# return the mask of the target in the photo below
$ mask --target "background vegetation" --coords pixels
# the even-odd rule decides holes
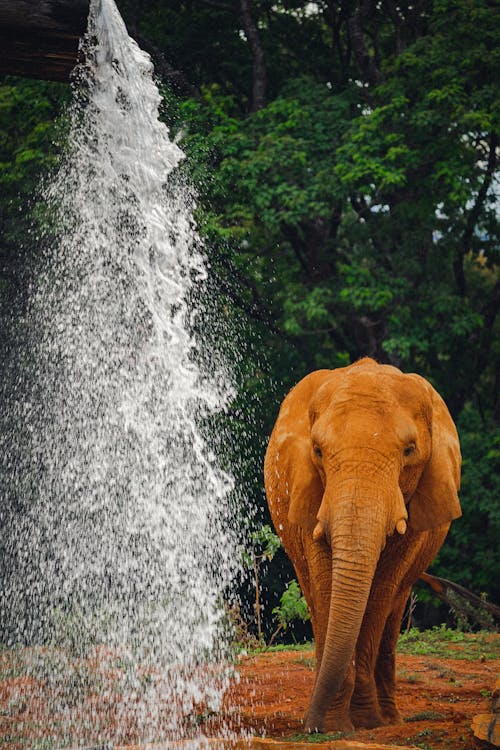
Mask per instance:
[[[461,520],[455,523],[433,570],[497,601],[500,597],[500,390],[498,189],[500,17],[498,5],[488,0],[341,1],[259,0],[123,0],[118,3],[132,35],[152,54],[165,99],[163,116],[187,153],[186,167],[199,192],[198,222],[207,244],[218,317],[240,333],[234,346],[240,393],[230,421],[245,498],[258,511],[252,522],[257,528],[267,520],[261,477],[263,452],[281,400],[292,385],[314,368],[343,366],[365,354],[426,376],[445,398],[460,429],[464,459]],[[3,349],[8,351],[10,323],[27,293],[24,268],[40,244],[32,228],[33,198],[41,178],[56,160],[64,130],[63,106],[70,96],[67,85],[6,78],[0,84],[0,283]],[[282,552],[277,552],[263,582],[262,598],[269,634],[277,627],[270,614],[293,574]],[[427,605],[416,612],[421,622],[431,623],[436,617]]]

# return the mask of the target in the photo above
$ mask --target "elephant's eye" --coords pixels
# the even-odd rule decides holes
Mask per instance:
[[[416,447],[414,443],[411,443],[405,448],[403,452],[405,457],[409,456],[410,455],[415,452]]]
[[[321,458],[322,456],[322,452],[319,446],[315,445],[313,448],[313,451],[315,455]]]

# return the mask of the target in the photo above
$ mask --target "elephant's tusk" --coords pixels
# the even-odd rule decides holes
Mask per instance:
[[[322,525],[319,521],[313,531],[312,537],[313,541],[317,541],[324,537],[324,530]]]
[[[406,521],[405,519],[401,519],[397,522],[396,527],[396,529],[398,533],[402,535],[406,533],[407,527]]]

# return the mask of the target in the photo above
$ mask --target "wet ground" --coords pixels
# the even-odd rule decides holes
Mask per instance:
[[[91,659],[74,661],[72,702],[69,706],[62,684],[55,675],[48,682],[41,670],[32,669],[37,658],[42,666],[48,654],[33,650],[15,651],[2,650],[0,654],[0,750],[21,750],[31,746],[41,750],[48,750],[66,745],[94,746],[113,736],[114,744],[131,745],[138,742],[136,716],[119,714],[119,699],[121,673],[116,654],[98,650]],[[420,655],[400,654],[398,658],[398,702],[405,721],[403,725],[358,731],[342,738],[349,741],[417,747],[423,750],[468,750],[475,746],[470,727],[474,714],[488,712],[493,688],[500,669],[500,636],[487,636],[479,643],[470,635],[463,643],[446,644],[446,655],[430,653]],[[251,732],[258,736],[302,743],[313,739],[302,734],[302,721],[312,689],[314,677],[312,652],[308,650],[266,652],[255,655],[240,656],[236,667],[240,677],[233,680],[220,712],[210,715],[202,705],[197,713],[189,718],[192,727],[202,727],[208,736],[219,737],[224,723],[240,734]],[[67,733],[68,717],[73,727],[70,741]],[[168,701],[164,708],[163,715],[168,717]],[[156,740],[160,741],[168,735],[160,733]],[[323,739],[341,739],[338,735]]]
[[[414,745],[423,749],[463,750],[475,747],[470,726],[473,715],[488,711],[491,701],[491,692],[500,669],[500,660],[483,657],[472,661],[461,658],[447,658],[432,656],[413,656],[401,654],[398,659],[398,703],[405,724],[368,730],[360,730],[345,738],[368,743]],[[257,734],[277,738],[306,739],[302,732],[302,721],[313,685],[312,652],[280,652],[262,654],[256,657],[242,657],[240,667],[241,680],[226,699],[226,712],[235,727],[251,728]],[[462,647],[450,647],[451,654]]]

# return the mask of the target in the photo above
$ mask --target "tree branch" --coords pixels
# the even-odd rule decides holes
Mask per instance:
[[[231,283],[218,274],[218,280],[223,292],[242,310],[250,317],[266,324],[271,332],[283,338],[284,332],[274,324],[275,317],[267,307],[263,301],[253,281],[239,271],[235,265],[228,256],[220,252],[214,254],[214,261],[218,263],[228,271],[231,278],[235,279],[238,285],[247,289],[251,293],[252,300],[249,302],[239,295]]]
[[[356,8],[348,20],[348,27],[352,48],[357,62],[366,80],[373,86],[379,86],[383,81],[383,76],[375,61],[374,57],[370,54],[366,47],[362,27],[362,9]]]
[[[336,3],[328,3],[323,10],[323,15],[326,25],[330,27],[332,34],[332,45],[338,56],[343,81],[347,80],[350,54],[350,48],[348,45],[344,53],[341,32],[342,27],[349,15],[345,12],[344,3],[341,3],[337,14],[336,9]]]
[[[239,11],[237,11],[235,6],[220,0],[201,0],[204,4],[215,9],[227,12],[238,12],[248,44],[250,48],[252,56],[253,73],[252,94],[251,111],[254,112],[263,108],[266,103],[266,95],[267,75],[264,50],[261,41],[257,25],[252,17],[251,8],[251,4],[252,0],[238,0]]]
[[[245,34],[252,54],[253,64],[253,78],[251,111],[255,112],[263,108],[266,103],[266,84],[267,78],[264,49],[261,43],[260,37],[257,26],[251,14],[250,7],[251,0],[240,0],[239,4],[240,10],[240,16]]]
[[[399,13],[399,11],[395,4],[392,0],[384,0],[383,4],[387,10],[387,13],[393,25],[395,34],[395,44],[396,54],[399,55],[404,51],[406,45],[402,37],[402,19]]]
[[[293,251],[301,267],[309,279],[312,279],[312,273],[304,257],[302,250],[302,245],[303,245],[296,226],[290,225],[283,225],[283,232],[289,241]]]
[[[469,213],[462,241],[463,250],[464,254],[469,251],[473,233],[481,212],[489,189],[491,185],[497,162],[498,134],[492,133],[490,142],[487,165],[482,185],[479,190],[474,205]]]
[[[473,206],[468,215],[465,228],[462,239],[461,246],[457,251],[453,264],[453,268],[458,290],[461,296],[465,297],[467,293],[467,288],[464,267],[464,256],[469,252],[475,228],[483,207],[489,189],[491,184],[497,161],[497,157],[496,153],[498,145],[498,137],[496,133],[492,133],[491,137],[487,165],[483,182],[479,190]]]
[[[479,347],[477,356],[475,372],[481,372],[486,368],[493,341],[493,330],[497,316],[500,310],[500,279],[498,279],[492,290],[488,300],[484,304],[481,311],[483,318],[483,323]]]

